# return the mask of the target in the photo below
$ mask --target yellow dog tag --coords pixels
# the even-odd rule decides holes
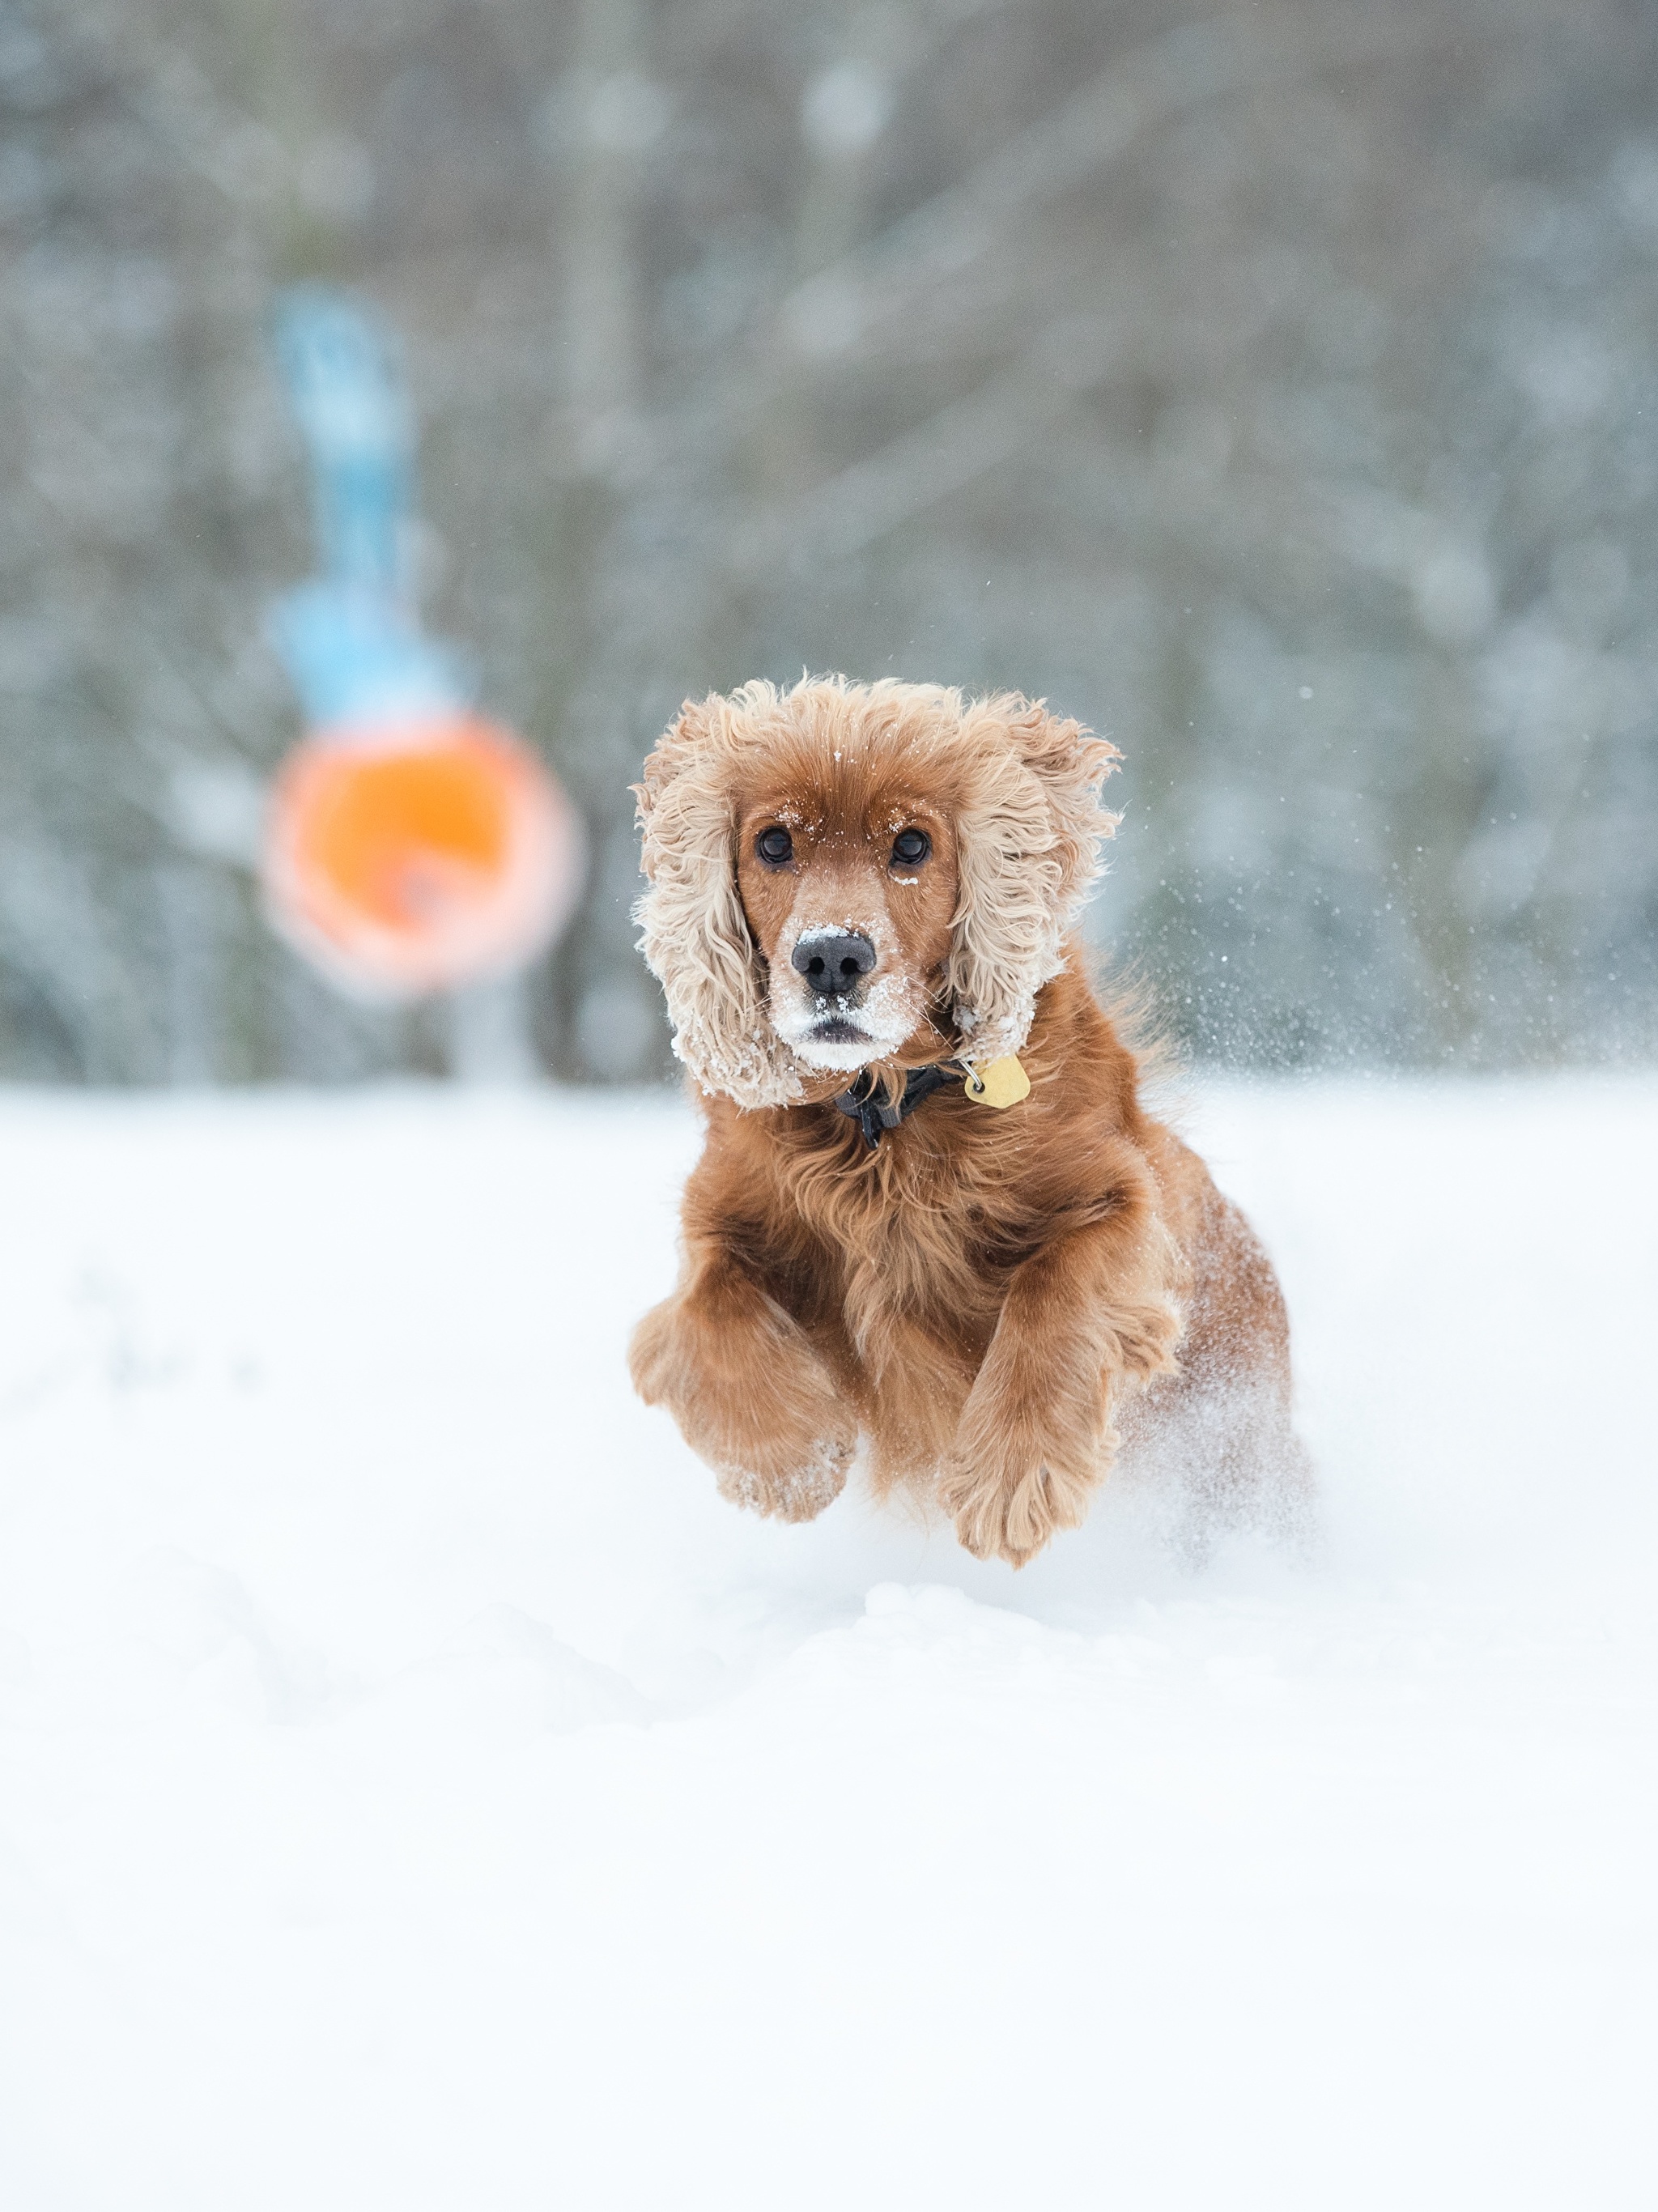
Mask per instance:
[[[1029,1096],[1031,1083],[1017,1056],[1006,1055],[993,1061],[981,1070],[972,1070],[964,1085],[967,1097],[999,1110],[1014,1106]]]

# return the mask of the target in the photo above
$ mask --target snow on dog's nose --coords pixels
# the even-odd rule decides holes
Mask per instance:
[[[791,953],[791,965],[805,980],[809,988],[817,994],[845,996],[854,992],[877,965],[878,955],[871,939],[859,930],[832,928],[804,933]]]

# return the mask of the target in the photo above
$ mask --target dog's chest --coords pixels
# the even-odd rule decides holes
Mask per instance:
[[[986,1197],[954,1180],[884,1174],[838,1187],[816,1184],[794,1194],[816,1247],[820,1306],[837,1307],[853,1340],[869,1345],[888,1327],[921,1328],[929,1335],[982,1352],[996,1323],[1012,1270],[1034,1249],[1029,1213],[1003,1192]]]

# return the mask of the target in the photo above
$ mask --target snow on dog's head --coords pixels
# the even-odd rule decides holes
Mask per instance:
[[[1100,870],[1100,843],[1116,826],[1097,796],[1116,750],[1081,727],[1012,694],[972,701],[945,687],[810,678],[783,692],[762,682],[687,705],[649,757],[637,792],[648,890],[638,908],[642,951],[665,988],[677,1053],[705,1091],[757,1108],[822,1092],[823,1073],[919,1063],[961,1050],[981,1063],[1021,1049],[1040,988],[1061,967],[1060,941]]]

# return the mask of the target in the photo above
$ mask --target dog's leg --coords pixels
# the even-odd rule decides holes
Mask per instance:
[[[992,1342],[962,1415],[939,1496],[964,1547],[981,1557],[999,1555],[1017,1566],[1037,1553],[1056,1529],[1079,1524],[1115,1450],[1112,1401],[1175,1365],[1175,1352],[1182,1330],[1181,1259],[1142,1188],[1126,1191],[1117,1209],[1102,1219],[1057,1237],[1015,1270]]]
[[[945,1466],[979,1362],[962,1345],[951,1345],[910,1316],[889,1310],[877,1316],[856,1339],[861,1367],[869,1449],[868,1476],[872,1494],[882,1499],[901,1486],[909,1486],[930,1497],[940,1468]]]
[[[689,1444],[716,1470],[721,1494],[763,1515],[796,1522],[813,1519],[840,1493],[857,1440],[857,1425],[829,1374],[796,1322],[729,1251],[715,1246],[695,1253],[689,1278],[676,1294],[645,1316],[632,1339],[629,1364],[635,1387],[647,1403],[664,1405],[671,1412]]]

